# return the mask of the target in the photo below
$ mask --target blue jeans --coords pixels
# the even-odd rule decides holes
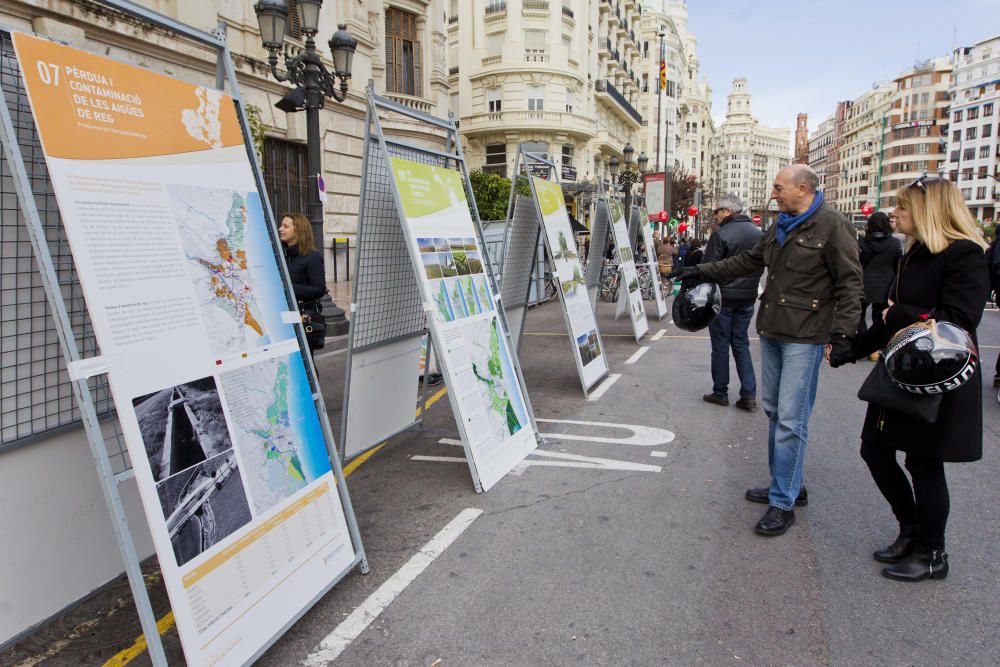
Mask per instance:
[[[771,477],[769,492],[769,504],[784,510],[791,510],[802,486],[804,461],[808,439],[808,423],[815,400],[820,367],[823,357],[824,345],[789,343],[762,336],[760,341],[762,362],[762,399],[764,412],[769,417],[768,460]]]
[[[731,307],[723,306],[720,313],[709,326],[712,350],[711,355],[711,370],[714,394],[728,396],[728,388],[730,376],[729,351],[731,346],[741,387],[740,398],[756,398],[756,380],[749,345],[748,328],[754,312],[753,304],[743,306]]]

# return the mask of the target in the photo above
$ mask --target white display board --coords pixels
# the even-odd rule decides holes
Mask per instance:
[[[497,298],[486,271],[487,259],[469,209],[461,174],[455,170],[391,157],[392,179],[410,255],[423,297],[438,363],[443,373],[472,474],[485,492],[538,446],[531,411],[514,366],[505,323],[498,311]]]
[[[633,253],[621,203],[616,197],[611,197],[609,201],[611,227],[615,243],[615,254],[620,274],[620,284],[616,309],[616,318],[627,312],[632,324],[635,340],[639,341],[648,330],[648,326]]]
[[[668,312],[667,305],[662,293],[660,278],[655,246],[646,208],[640,208],[640,228],[646,250],[647,263],[653,286],[654,299],[656,307],[657,319],[662,319]]]
[[[102,356],[87,362],[107,374],[188,665],[226,665],[247,663],[346,572],[356,558],[324,433],[294,327],[272,230],[266,220],[232,98],[224,94],[24,34],[14,34],[14,42],[62,218]]]
[[[558,292],[572,341],[574,356],[585,393],[609,372],[602,342],[586,286],[582,265],[577,254],[560,184],[531,176],[532,190],[542,223],[547,249],[553,264],[553,273],[558,278],[560,287]]]

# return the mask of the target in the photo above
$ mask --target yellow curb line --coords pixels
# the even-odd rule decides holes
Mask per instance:
[[[131,646],[121,651],[105,662],[101,667],[123,667],[143,653],[148,648],[144,635],[140,635]],[[384,447],[389,441],[385,441],[356,458],[344,468],[344,478],[348,476]],[[161,636],[176,624],[172,610],[157,621],[157,630]],[[443,387],[427,400],[426,407],[430,407],[444,396],[447,391],[447,387]],[[417,407],[416,416],[421,415],[421,408]]]

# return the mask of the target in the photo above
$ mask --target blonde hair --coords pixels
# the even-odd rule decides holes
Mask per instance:
[[[929,179],[925,178],[903,188],[897,192],[897,205],[902,208],[911,212],[915,230],[908,245],[915,239],[923,243],[931,252],[936,254],[945,250],[951,242],[964,239],[975,242],[985,250],[987,246],[971,213],[958,187],[952,182],[938,178]]]
[[[296,239],[296,245],[300,255],[305,256],[315,249],[314,237],[311,224],[306,216],[300,213],[287,213],[282,216],[282,220],[289,217],[292,220],[295,231]]]

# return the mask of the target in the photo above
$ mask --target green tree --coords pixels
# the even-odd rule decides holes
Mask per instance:
[[[470,180],[477,207],[481,220],[485,221],[500,220],[506,220],[508,202],[510,194],[510,181],[504,177],[479,170],[475,170],[469,173]]]

